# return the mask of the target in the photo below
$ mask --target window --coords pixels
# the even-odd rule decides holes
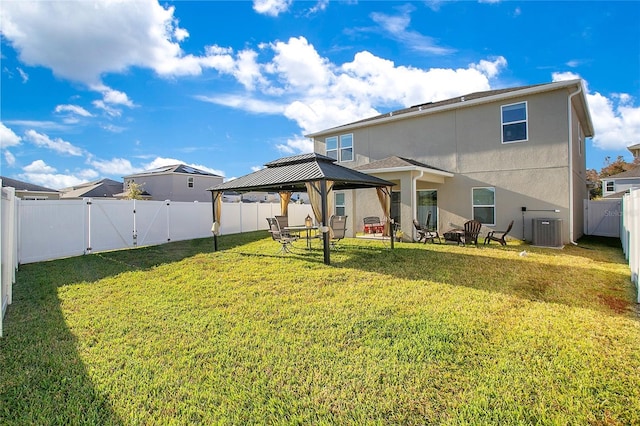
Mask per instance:
[[[615,181],[606,181],[606,192],[615,192]]]
[[[489,187],[483,188],[473,188],[472,191],[473,215],[473,219],[477,220],[486,225],[495,225],[495,188]]]
[[[338,161],[353,161],[354,157],[353,150],[353,134],[346,134],[338,137],[336,136],[330,137],[325,139],[326,151],[326,155]]]
[[[353,136],[354,135],[350,134],[340,136],[340,161],[353,161]]]
[[[335,214],[338,216],[345,216],[346,211],[345,200],[345,194],[343,193],[335,193]]]
[[[581,126],[578,124],[578,144],[579,155],[582,156],[583,146],[583,134]]]
[[[194,178],[192,177],[188,177],[188,188],[193,188],[194,186]]]
[[[507,143],[525,141],[528,139],[527,106],[527,102],[523,102],[515,104],[501,106],[502,124],[502,143]]]
[[[326,155],[331,158],[338,160],[338,138],[336,137],[325,138],[326,150]]]

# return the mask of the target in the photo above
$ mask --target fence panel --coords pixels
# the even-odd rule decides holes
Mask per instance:
[[[168,207],[172,203],[169,201],[136,201],[135,206],[135,232],[137,236],[137,245],[141,246],[162,244],[170,241]]]
[[[133,219],[134,203],[130,200],[117,200],[85,199],[87,209],[88,219],[88,252],[96,252],[126,248],[130,248],[134,246],[133,232]]]
[[[169,218],[170,230],[169,234],[171,241],[177,241],[198,238],[203,238],[212,236],[211,229],[213,221],[212,204],[205,202],[200,202],[196,203],[172,203],[168,206],[169,210]]]
[[[586,212],[584,216],[584,230],[585,234],[589,235],[611,237],[619,238],[621,225],[621,200],[584,200],[584,204]]]
[[[631,273],[631,280],[636,285],[637,293],[637,302],[640,303],[640,210],[640,189],[632,189],[629,194],[624,195],[622,203],[623,213],[623,220],[622,239],[623,250],[628,261]]]
[[[85,254],[88,247],[86,220],[85,201],[81,200],[20,200],[19,204],[19,263],[27,263],[74,256]]]
[[[12,287],[15,282],[15,271],[17,267],[17,230],[16,211],[17,201],[14,188],[2,188],[0,179],[0,186],[1,190],[0,199],[0,338],[3,334],[3,320],[8,307],[12,302]]]

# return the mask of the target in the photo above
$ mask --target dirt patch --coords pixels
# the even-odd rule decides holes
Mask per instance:
[[[628,300],[625,300],[615,296],[607,295],[603,295],[599,294],[598,298],[601,303],[606,306],[614,312],[619,314],[628,312],[632,311],[631,304]]]

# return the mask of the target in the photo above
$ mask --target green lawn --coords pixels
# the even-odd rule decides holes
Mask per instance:
[[[398,243],[394,252],[380,242],[346,239],[331,254],[332,266],[324,265],[319,243],[309,252],[301,241],[292,255],[277,255],[278,245],[263,232],[220,237],[220,251],[213,253],[211,238],[26,265],[18,271],[13,303],[5,316],[5,337],[0,339],[0,424],[164,424],[565,424],[640,425],[640,319],[627,267],[618,244],[594,239],[561,250],[536,248],[512,242],[507,248]]]

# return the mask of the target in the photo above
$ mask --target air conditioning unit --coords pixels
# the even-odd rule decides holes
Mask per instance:
[[[534,218],[532,221],[532,226],[533,232],[532,243],[535,246],[550,247],[563,247],[562,228],[562,219],[538,218]]]

